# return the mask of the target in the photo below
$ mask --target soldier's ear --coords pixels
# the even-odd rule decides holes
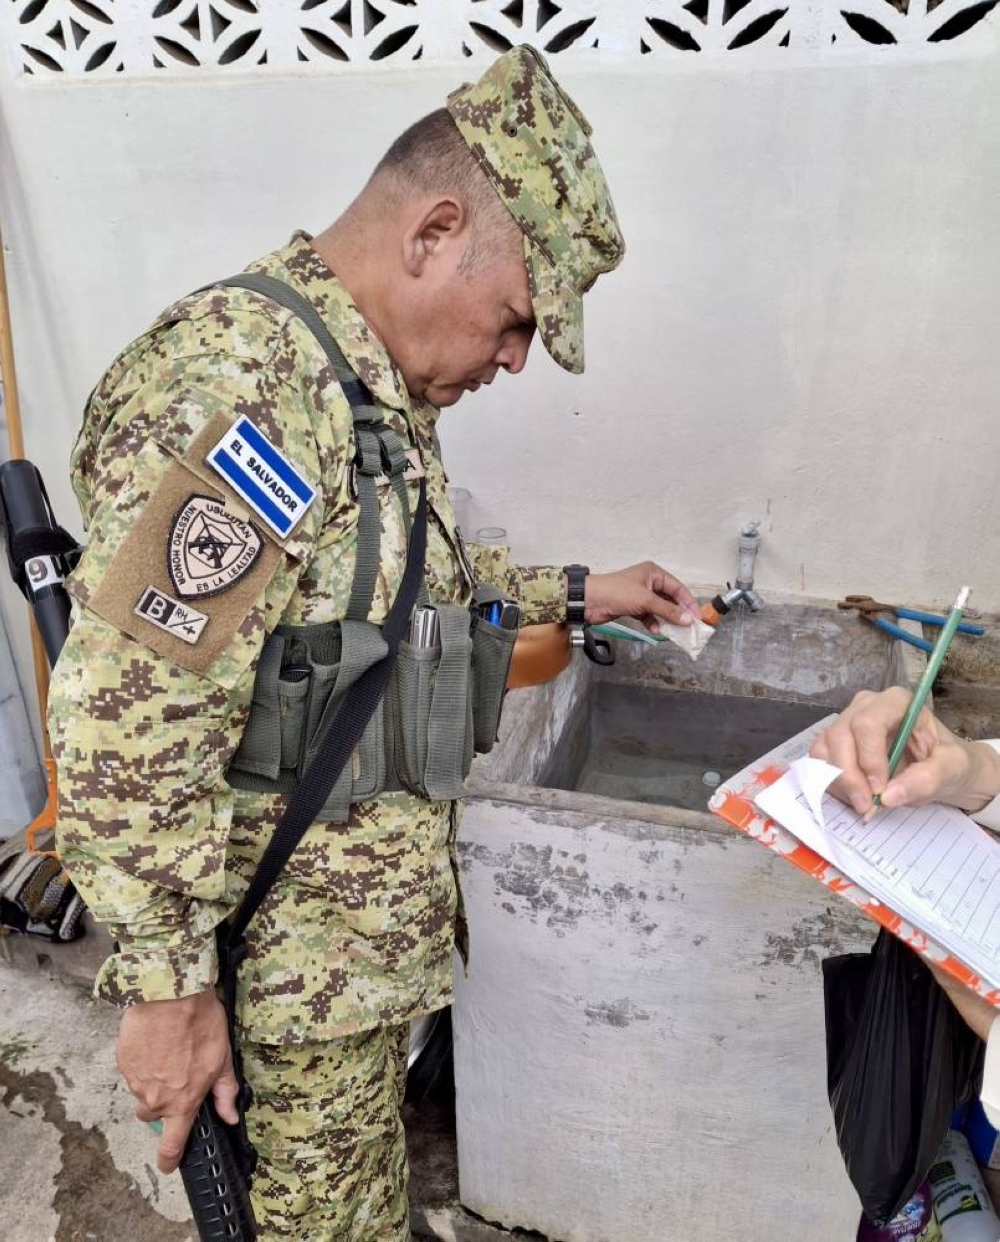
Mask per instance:
[[[415,204],[403,237],[403,262],[408,274],[419,277],[425,273],[429,265],[455,256],[456,261],[468,243],[467,231],[468,217],[464,205],[455,197],[439,197],[420,201]]]

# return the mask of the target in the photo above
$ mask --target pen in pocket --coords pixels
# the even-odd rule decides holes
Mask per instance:
[[[478,605],[477,610],[482,619],[491,624],[500,628],[511,630],[518,629],[520,621],[520,607],[516,602],[505,599],[486,602]]]

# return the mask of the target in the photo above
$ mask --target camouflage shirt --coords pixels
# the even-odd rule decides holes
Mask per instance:
[[[98,973],[97,994],[120,1004],[184,996],[216,980],[215,927],[236,904],[286,804],[285,796],[231,789],[224,775],[245,724],[262,641],[276,625],[324,623],[344,616],[354,569],[358,513],[349,478],[353,453],[351,409],[319,344],[298,317],[253,293],[231,287],[200,292],[177,303],[118,357],[91,396],[73,456],[73,479],[88,531],[88,548],[69,585],[75,600],[73,627],[53,676],[48,718],[59,772],[59,850],[88,905],[121,944]],[[248,959],[241,970],[238,1021],[251,1038],[271,1043],[321,1039],[415,1016],[450,1000],[451,960],[459,902],[454,859],[455,808],[398,792],[353,807],[348,826],[318,822],[309,830],[248,930]],[[426,575],[432,602],[466,602],[470,590],[433,431],[439,411],[409,397],[396,368],[343,287],[299,233],[288,246],[251,265],[287,281],[315,305],[349,362],[390,415],[397,432],[420,452],[430,503]],[[260,521],[206,461],[206,451],[247,418],[315,494],[315,501],[284,539]],[[478,573],[521,600],[526,621],[554,620],[563,612],[562,574],[554,567],[517,569],[495,548],[484,549]],[[180,524],[200,523],[232,534],[209,591],[188,603],[168,550]],[[405,562],[405,532],[399,503],[388,486],[380,491],[381,561],[371,620],[382,622],[398,588]],[[189,630],[186,638],[167,622],[170,611]]]

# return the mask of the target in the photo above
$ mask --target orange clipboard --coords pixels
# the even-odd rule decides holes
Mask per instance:
[[[895,935],[916,951],[1000,1009],[1000,989],[981,977],[919,927],[886,904],[798,839],[787,829],[764,813],[754,801],[762,790],[784,776],[792,762],[806,753],[814,736],[828,726],[835,717],[831,716],[783,744],[720,785],[709,802],[709,809],[732,826],[771,850],[840,897],[849,901],[874,922]]]

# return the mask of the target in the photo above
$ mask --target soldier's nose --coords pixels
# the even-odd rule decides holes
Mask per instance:
[[[505,341],[495,356],[495,363],[511,374],[518,374],[525,366],[531,341],[530,337],[519,336]]]

